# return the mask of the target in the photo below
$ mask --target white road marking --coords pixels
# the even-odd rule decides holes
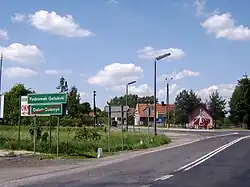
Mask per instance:
[[[176,170],[176,171],[180,171],[182,170],[187,171],[200,164],[204,162],[210,158],[214,156],[220,152],[231,146],[244,139],[249,138],[250,138],[250,136],[244,136],[246,137],[242,137],[228,143],[210,152],[194,161]]]
[[[155,181],[164,180],[166,180],[172,177],[174,175],[166,175],[164,176],[163,176],[159,178],[155,179]]]
[[[197,162],[198,162],[204,159],[210,155],[214,153],[228,145],[230,143],[234,142],[235,140],[231,142],[229,142],[229,143],[222,146],[206,154],[194,161],[188,164],[183,166],[180,168],[174,171],[179,171],[184,169],[196,163]]]
[[[137,155],[135,156],[138,156],[150,153],[158,152],[164,150],[175,148],[180,147],[186,145],[187,145],[198,142],[202,140],[204,140],[208,139],[221,137],[235,135],[240,134],[237,132],[233,132],[235,133],[229,133],[220,135],[216,135],[202,138],[192,141],[177,145],[173,146],[166,147],[159,149],[154,150],[145,152],[146,153],[140,153]]]
[[[235,135],[240,133],[234,132],[236,133],[230,133],[201,138],[196,140],[177,145],[173,146],[166,147],[159,149],[143,152],[128,156],[124,158],[116,158],[113,160],[106,161],[92,165],[87,166],[85,165],[80,165],[65,169],[56,170],[52,171],[42,172],[35,174],[27,176],[23,176],[22,178],[14,178],[7,181],[0,181],[0,186],[12,187],[11,186],[12,184],[19,183],[19,185],[25,185],[33,183],[31,182],[36,182],[48,179],[54,177],[58,177],[64,175],[81,172],[90,169],[98,168],[100,167],[109,165],[125,161],[133,158],[151,153],[157,152],[170,149],[179,147],[195,143],[203,140],[221,137]]]

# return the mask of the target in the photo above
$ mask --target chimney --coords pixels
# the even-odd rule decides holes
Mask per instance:
[[[163,106],[165,105],[163,100],[161,103]]]

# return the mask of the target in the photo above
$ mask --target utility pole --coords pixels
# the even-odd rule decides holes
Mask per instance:
[[[129,85],[131,85],[135,83],[136,83],[136,81],[132,81],[126,84],[126,106],[128,106],[128,89]],[[126,111],[126,131],[128,131],[128,111]],[[134,127],[133,125],[133,130],[135,130]]]
[[[166,102],[165,113],[166,111],[167,108],[167,113],[164,114],[167,116],[165,117],[167,120],[166,119],[167,123],[167,128],[169,128],[169,84],[172,79],[173,81],[173,77],[169,78],[165,78],[167,84],[166,85],[166,93],[167,91],[166,96]]]
[[[168,123],[167,127],[168,129],[170,125],[169,122],[169,82],[167,82],[167,123],[168,121],[167,125]]]
[[[157,70],[156,72],[157,64],[157,59],[155,59],[154,64],[154,133],[156,137],[157,133],[157,129],[156,118],[156,114],[157,110],[156,112],[157,109],[156,104],[157,104],[156,91],[156,78],[157,74],[156,76]]]
[[[166,53],[166,54],[161,55],[155,58],[154,63],[154,133],[156,137],[157,133],[157,122],[156,124],[157,118],[156,120],[157,115],[156,117],[157,108],[156,103],[157,105],[156,91],[156,87],[157,71],[157,61],[161,60],[171,55],[170,53]]]
[[[93,91],[93,98],[94,112],[94,127],[97,123],[97,119],[96,112],[96,91]]]

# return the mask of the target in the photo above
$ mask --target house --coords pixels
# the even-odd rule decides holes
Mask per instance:
[[[134,122],[135,125],[147,125],[149,121],[150,125],[152,125],[154,121],[154,107],[153,105],[143,104],[139,103],[141,104],[137,104],[136,106],[134,118],[135,121]],[[174,109],[174,105],[172,104],[167,105],[162,102],[161,104],[157,104],[156,107],[157,114],[156,112],[157,118],[157,122],[158,124],[162,124],[164,123],[166,114],[168,110],[171,111]],[[151,107],[152,112],[151,113],[149,117],[149,119],[146,113],[146,109],[147,107]]]
[[[121,117],[113,117],[112,120],[112,126],[122,125],[120,124],[122,124],[121,119]],[[128,122],[131,116],[132,118],[134,117],[135,109],[136,108],[128,108],[127,112],[128,118]],[[127,124],[126,119],[127,121],[126,117],[126,113],[124,110],[123,117],[123,124],[125,125]],[[131,121],[127,123],[129,124],[130,125],[131,125]],[[133,120],[132,123],[133,125]]]
[[[209,128],[213,128],[213,120],[212,116],[210,112],[207,108],[205,104],[201,104],[199,105],[189,113],[189,117],[188,115],[189,121],[188,128],[197,128],[195,129],[201,128],[205,128],[205,129]]]

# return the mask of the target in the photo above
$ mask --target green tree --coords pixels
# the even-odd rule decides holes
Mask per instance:
[[[243,122],[242,117],[243,116],[244,118],[244,111],[242,111],[239,109],[240,101],[243,101],[243,95],[241,95],[241,91],[239,86],[236,86],[231,98],[229,102],[230,111],[229,109],[230,114],[229,118],[232,123],[238,124]]]
[[[133,94],[129,94],[128,97],[127,102],[128,100],[128,106],[131,108],[135,108],[137,103],[144,103],[153,104],[154,102],[154,97],[152,96],[139,97],[138,95]],[[113,98],[108,102],[106,103],[112,106],[117,105],[126,105],[126,95],[118,97],[117,96]]]
[[[212,117],[214,121],[215,129],[217,124],[216,122],[217,120],[221,120],[225,118],[226,110],[225,111],[226,107],[226,103],[225,99],[222,98],[219,94],[217,90],[216,91],[212,93],[209,95],[209,99],[208,104],[209,110],[211,113]]]
[[[68,92],[68,84],[64,77],[61,77],[59,83],[59,85],[55,88],[59,90],[61,91],[59,92]]]
[[[85,114],[89,115],[89,114],[91,111],[91,107],[90,103],[86,102],[82,102],[84,103],[79,104],[79,111],[81,114]]]
[[[6,124],[12,125],[16,125],[18,121],[18,117],[20,109],[19,105],[20,101],[19,101],[20,96],[25,96],[30,93],[35,93],[30,88],[26,88],[24,85],[19,83],[20,84],[15,84],[9,91],[4,94],[5,99],[4,112],[4,120]]]
[[[183,90],[176,96],[175,103],[175,119],[177,123],[184,124],[188,123],[188,114],[201,103],[201,98],[191,90],[190,91],[184,90]]]
[[[242,125],[242,123],[246,124],[248,129],[250,129],[250,79],[249,79],[248,75],[244,75],[239,81],[238,79],[238,83],[233,93],[229,103],[230,109],[230,118],[233,122],[238,124],[241,123]]]
[[[74,86],[72,86],[68,94],[68,113],[71,117],[75,118],[79,114],[79,110],[78,110],[80,102],[80,94],[78,92],[77,88]]]

